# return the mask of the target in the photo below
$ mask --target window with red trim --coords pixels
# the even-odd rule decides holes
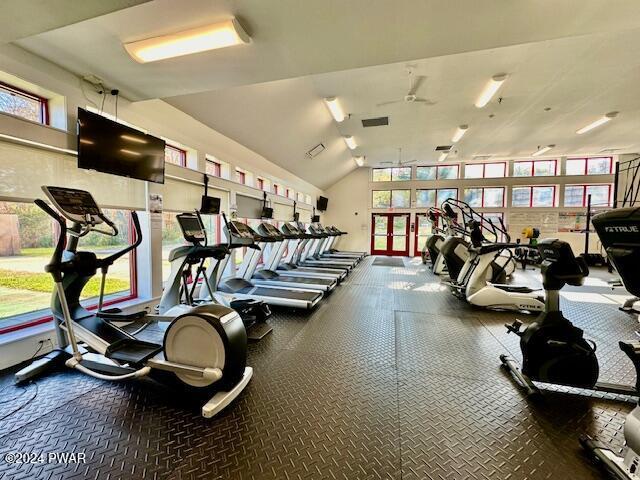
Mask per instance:
[[[411,190],[376,190],[372,192],[372,208],[409,208],[411,204],[410,198]]]
[[[281,189],[280,185],[274,183],[273,186],[274,193],[277,195],[281,195],[280,190]]]
[[[471,207],[490,208],[503,208],[505,200],[505,187],[473,187],[464,189],[464,201],[468,203]]]
[[[217,177],[221,177],[222,175],[222,165],[218,162],[211,160],[207,158],[206,161],[205,170],[207,174],[213,176]]]
[[[464,174],[464,179],[485,178],[501,178],[506,176],[506,162],[499,162],[495,163],[489,163],[467,164],[465,165]]]
[[[376,168],[372,169],[372,182],[393,181],[406,181],[411,180],[411,167],[391,167],[389,168]]]
[[[44,271],[44,267],[50,260],[57,237],[57,226],[49,216],[32,203],[0,202],[0,229],[4,232],[3,240],[0,244],[0,334],[45,322],[50,320],[50,304],[54,283],[50,275]],[[80,251],[94,251],[100,258],[133,242],[130,211],[105,209],[104,213],[117,226],[118,234],[115,238],[93,232],[85,236],[80,240]],[[105,287],[105,304],[112,304],[137,297],[135,250],[116,261],[109,270]],[[82,293],[81,301],[86,308],[96,307],[101,277],[97,275],[89,280]]]
[[[592,185],[588,185],[566,185],[564,192],[564,207],[586,207],[588,202],[588,196],[591,195],[591,205],[594,207],[600,207],[611,206],[612,202],[612,184]]]
[[[454,188],[445,188],[443,189],[420,189],[416,190],[416,207],[427,207],[440,206],[445,201],[450,198],[454,198],[457,199],[458,195],[458,189]]]
[[[459,165],[454,165],[421,166],[416,167],[416,180],[430,180],[453,179],[457,179],[459,176]]]
[[[48,99],[39,96],[16,87],[0,82],[0,112],[18,116],[26,119],[32,121],[47,125],[49,124]]]
[[[566,164],[566,175],[594,175],[611,174],[613,167],[613,161],[612,157],[587,157],[583,158],[575,158],[567,159]]]
[[[552,207],[556,206],[556,185],[552,186],[518,186],[512,188],[512,207]]]
[[[557,173],[557,160],[531,160],[529,161],[515,161],[513,167],[513,177],[527,177],[550,176],[555,176]]]
[[[165,162],[171,163],[179,166],[186,167],[187,163],[187,151],[180,148],[166,143],[165,150]]]
[[[246,174],[245,172],[238,169],[236,169],[235,174],[235,176],[236,182],[244,185],[246,182]]]
[[[294,191],[292,189],[288,188],[286,188],[286,197],[290,199],[294,199]]]

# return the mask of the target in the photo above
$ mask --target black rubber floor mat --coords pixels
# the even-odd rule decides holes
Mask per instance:
[[[404,263],[401,258],[383,257],[376,257],[372,265],[375,266],[399,267],[404,267]]]

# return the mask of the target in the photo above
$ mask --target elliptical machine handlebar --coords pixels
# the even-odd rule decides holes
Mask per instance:
[[[101,266],[109,266],[122,256],[137,248],[142,242],[142,233],[138,216],[136,211],[131,211],[131,215],[134,227],[135,237],[135,241],[131,244],[123,249],[111,255],[100,260]],[[117,229],[113,223],[105,218],[103,215],[100,215],[106,223],[112,227],[117,234]],[[101,230],[93,230],[99,233],[103,233]]]
[[[50,216],[59,224],[60,230],[57,243],[49,263],[45,266],[45,270],[54,277],[54,281],[58,282],[62,280],[62,275],[59,267],[62,262],[62,256],[66,243],[67,228],[65,219],[60,215],[45,202],[40,199],[36,199],[34,202],[37,206]]]

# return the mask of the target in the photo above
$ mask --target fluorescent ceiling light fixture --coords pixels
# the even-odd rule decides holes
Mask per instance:
[[[447,157],[449,153],[450,152],[442,152],[438,159],[438,162],[443,162]]]
[[[480,96],[477,100],[475,104],[476,108],[482,108],[487,105],[492,98],[507,78],[507,74],[501,74],[497,75],[494,75],[483,91]]]
[[[607,123],[618,115],[618,112],[611,112],[601,117],[597,120],[576,131],[576,134],[583,134],[604,124]]]
[[[545,153],[555,147],[555,144],[551,144],[544,147],[540,148],[535,152],[531,155],[535,157],[536,157],[541,155]]]
[[[463,137],[466,132],[468,128],[468,125],[460,125],[457,129],[453,136],[451,140],[452,144],[457,142]]]
[[[125,48],[131,57],[140,63],[146,63],[186,55],[238,45],[251,43],[251,39],[236,19],[235,18],[222,22],[208,25],[176,33],[123,44]]]
[[[333,117],[335,121],[339,123],[343,121],[346,117],[342,108],[337,98],[334,97],[324,98],[324,100]]]
[[[355,157],[355,161],[358,166],[358,167],[362,167],[364,163],[364,158],[361,156]]]
[[[357,144],[353,136],[345,136],[344,138],[345,142],[350,149],[353,150],[356,148],[357,148]]]

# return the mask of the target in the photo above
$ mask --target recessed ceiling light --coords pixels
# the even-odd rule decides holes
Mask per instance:
[[[342,108],[337,98],[335,97],[324,98],[324,100],[333,117],[335,121],[339,123],[343,121],[346,117]]]
[[[494,75],[487,85],[474,105],[478,108],[482,108],[488,104],[491,99],[495,94],[507,78],[507,74],[501,74],[497,75]]]
[[[537,148],[539,149],[531,155],[535,157],[538,156],[539,156],[545,153],[555,147],[555,144],[551,144],[541,148]]]
[[[576,131],[576,134],[583,134],[604,124],[607,123],[618,115],[618,111],[614,111],[606,114],[595,121]]]
[[[344,138],[345,142],[350,149],[353,150],[356,148],[357,148],[357,144],[353,136],[345,136]]]
[[[364,163],[364,158],[361,156],[355,157],[355,161],[358,166],[358,167],[362,167]]]
[[[234,18],[226,21],[187,30],[173,34],[156,37],[124,44],[125,49],[133,59],[141,63],[146,63],[186,55],[238,45],[251,43],[251,39],[237,20]]]
[[[453,136],[451,140],[452,144],[457,142],[463,137],[466,132],[468,128],[468,125],[460,125],[457,129]]]

